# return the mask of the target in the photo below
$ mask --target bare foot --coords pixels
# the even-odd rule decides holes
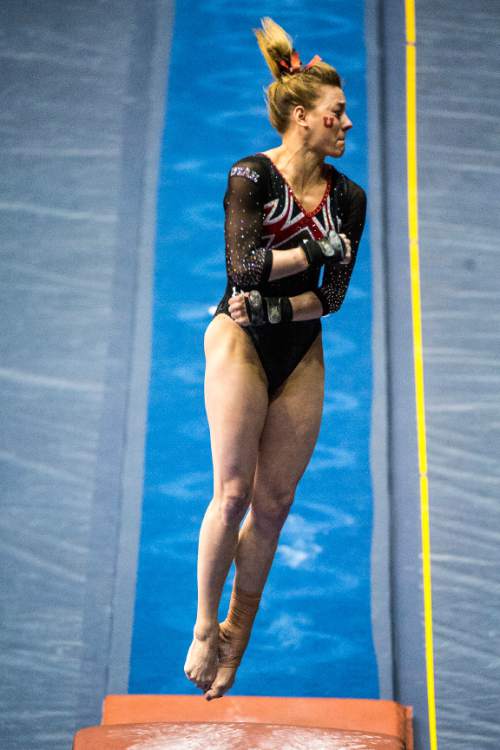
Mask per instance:
[[[223,667],[219,666],[216,677],[207,691],[205,692],[203,697],[208,701],[222,697],[232,686],[235,680],[237,668],[231,667]]]
[[[239,664],[239,659],[238,654],[242,654],[246,645],[247,638],[244,643],[240,641],[239,644],[234,638],[231,642],[231,634],[220,630],[224,623],[219,624],[219,632],[218,653],[219,663],[216,676],[208,690],[205,693],[203,697],[209,701],[213,699],[222,697],[232,686],[235,680],[236,674]],[[225,662],[233,665],[231,666],[224,666]]]
[[[195,625],[193,636],[193,640],[188,651],[184,667],[184,671],[188,679],[195,683],[197,687],[205,691],[209,689],[213,682],[217,674],[218,658],[218,624],[212,630],[198,630]]]

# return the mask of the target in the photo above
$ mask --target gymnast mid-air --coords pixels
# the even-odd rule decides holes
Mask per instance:
[[[282,529],[319,435],[324,397],[324,370],[321,317],[339,310],[346,294],[366,219],[366,195],[364,189],[324,161],[326,157],[340,158],[344,153],[346,136],[351,127],[339,73],[317,55],[303,65],[288,33],[268,17],[254,35],[275,80],[267,87],[267,107],[271,123],[282,139],[279,146],[241,158],[230,167],[224,200],[227,288],[205,332],[205,401],[212,450],[214,490],[200,529],[197,568],[198,604],[193,636],[184,667],[185,675],[202,691],[207,700],[221,697],[232,685],[246,647]],[[236,571],[228,614],[222,623],[217,622],[222,589],[234,559]]]

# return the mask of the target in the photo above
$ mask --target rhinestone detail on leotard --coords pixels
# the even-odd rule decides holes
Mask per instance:
[[[330,179],[321,202],[313,212],[305,211],[284,178],[267,155],[261,152],[239,160],[229,171],[227,189],[224,197],[226,265],[229,289],[233,286],[245,291],[258,288],[263,294],[293,296],[309,290],[314,291],[321,302],[324,315],[337,311],[343,303],[355,262],[366,214],[366,194],[362,188],[329,165]],[[322,284],[318,286],[319,270],[310,268],[291,276],[269,281],[272,264],[272,251],[297,247],[301,238],[310,237],[318,239],[326,235],[329,230],[336,227],[336,215],[341,218],[341,231],[351,240],[352,260],[348,266],[326,261]]]

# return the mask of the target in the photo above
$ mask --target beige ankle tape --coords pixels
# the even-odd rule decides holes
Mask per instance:
[[[244,631],[251,630],[260,602],[262,594],[260,593],[256,594],[244,591],[238,587],[234,586],[232,591],[228,614],[226,618],[226,623],[232,628]]]
[[[254,620],[258,609],[262,594],[254,594],[235,587],[232,592],[228,614],[226,618],[219,626],[221,645],[219,656],[219,666],[238,667],[249,640]]]

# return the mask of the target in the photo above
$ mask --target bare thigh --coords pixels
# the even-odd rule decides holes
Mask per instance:
[[[253,344],[243,329],[227,315],[219,314],[212,319],[205,332],[204,343],[206,363],[205,376],[205,405],[209,425],[214,474],[214,497],[219,497],[228,492],[238,496],[250,492],[253,484],[260,438],[265,421],[269,402],[266,377]]]
[[[308,464],[314,449],[320,429],[324,398],[324,364],[321,331],[304,357],[270,401],[260,443],[253,493],[252,506],[255,511],[265,511],[266,507],[281,502],[286,509],[287,502],[293,500],[294,491]]]

